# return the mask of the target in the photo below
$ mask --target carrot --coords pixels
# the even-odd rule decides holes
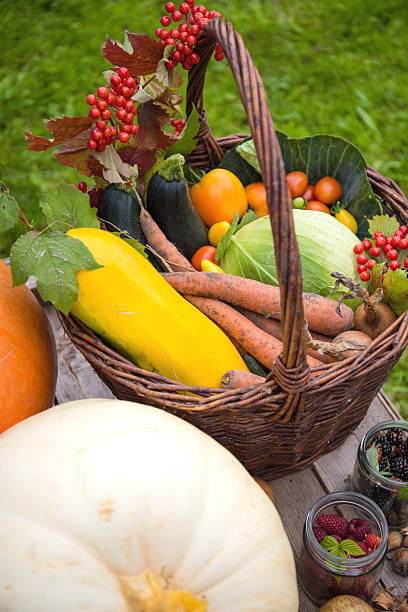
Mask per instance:
[[[267,318],[280,319],[280,292],[279,287],[265,284],[255,280],[242,278],[234,275],[203,272],[199,274],[188,272],[179,272],[175,274],[163,274],[164,278],[178,291],[184,295],[190,295],[218,299],[260,314]],[[336,312],[337,302],[329,298],[309,293],[303,293],[303,299],[304,313],[309,329],[331,337],[351,328],[353,321],[353,310],[345,305],[341,305],[342,317]]]
[[[157,224],[153,219],[148,211],[141,204],[140,209],[140,222],[149,246],[165,260],[173,271],[177,272],[180,270],[184,271],[186,269],[194,271],[193,267],[190,263],[175,246],[172,242],[170,242]]]
[[[255,313],[243,308],[237,307],[237,310],[261,329],[269,334],[282,341],[283,334],[280,321],[276,319],[267,318],[262,315]],[[307,348],[307,354],[316,359],[325,363],[330,363],[329,356],[311,348]],[[311,334],[313,339],[325,342],[331,342],[332,338],[314,332]]]
[[[243,348],[263,365],[271,370],[277,358],[282,353],[282,342],[260,329],[250,321],[243,315],[227,304],[212,299],[193,296],[185,294],[185,298],[221,327],[227,335],[235,339]],[[322,363],[310,357],[306,357],[310,367],[318,367]],[[218,276],[217,272],[214,276]]]
[[[222,376],[221,387],[229,389],[235,389],[243,387],[247,387],[261,383],[265,382],[265,378],[259,376],[250,372],[239,370],[229,370]]]

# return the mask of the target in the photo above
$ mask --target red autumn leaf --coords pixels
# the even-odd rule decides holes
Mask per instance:
[[[171,136],[165,133],[162,128],[168,124],[170,116],[170,107],[168,110],[163,106],[155,103],[154,100],[138,106],[137,113],[139,130],[135,138],[135,146],[148,149],[164,149],[175,143]]]
[[[153,167],[156,162],[156,150],[142,149],[131,146],[125,148],[119,149],[118,153],[123,161],[132,165],[138,165],[139,175],[143,174],[148,170]]]
[[[72,139],[90,128],[92,124],[92,119],[89,117],[73,117],[63,116],[62,118],[50,119],[46,121],[46,127],[53,137],[52,139],[45,138],[36,136],[27,131],[25,133],[26,140],[31,144],[27,147],[29,150],[40,151],[44,151],[50,148],[61,144]]]
[[[104,57],[115,66],[123,66],[128,68],[131,75],[134,76],[138,75],[141,76],[152,74],[156,71],[158,63],[163,58],[163,46],[152,38],[146,34],[138,34],[126,32],[129,41],[133,49],[133,53],[128,53],[118,42],[113,41],[107,36],[102,52]]]
[[[58,152],[54,154],[56,158],[62,165],[78,169],[77,172],[86,176],[91,176],[91,172],[88,167],[88,163],[89,155],[86,149],[82,149],[75,151],[62,153]]]

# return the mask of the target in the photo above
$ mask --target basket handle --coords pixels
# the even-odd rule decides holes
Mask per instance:
[[[281,388],[290,393],[297,393],[308,385],[310,373],[305,356],[305,337],[302,292],[302,279],[300,257],[294,227],[291,201],[281,152],[265,96],[264,89],[260,76],[240,35],[233,28],[231,24],[220,18],[214,18],[205,25],[197,43],[200,60],[189,72],[186,100],[187,116],[195,105],[203,123],[198,136],[211,151],[213,160],[217,155],[217,144],[207,124],[203,107],[203,91],[206,68],[218,41],[228,62],[238,86],[241,99],[246,112],[259,161],[265,186],[275,248],[275,257],[280,290],[281,312],[281,321],[283,336],[283,350],[271,374]],[[220,150],[219,161],[223,155]]]

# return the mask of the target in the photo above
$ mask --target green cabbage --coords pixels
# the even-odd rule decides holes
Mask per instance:
[[[360,243],[358,237],[332,216],[322,212],[294,209],[293,213],[295,229],[301,260],[303,284],[303,291],[314,293],[338,299],[342,293],[349,293],[341,284],[337,293],[331,294],[328,290],[333,288],[336,280],[331,276],[331,272],[337,272],[360,283],[357,267],[356,257],[353,251],[353,246]],[[232,237],[220,264],[225,272],[277,286],[278,284],[275,261],[273,240],[269,216],[265,216],[242,227]],[[291,244],[284,244],[282,248],[291,249]]]

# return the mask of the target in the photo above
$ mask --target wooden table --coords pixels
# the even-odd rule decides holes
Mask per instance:
[[[270,483],[275,494],[277,507],[294,551],[296,561],[302,545],[302,529],[306,514],[316,500],[329,492],[347,489],[346,479],[352,472],[358,446],[362,436],[374,424],[381,421],[401,418],[384,393],[380,392],[372,404],[365,418],[359,426],[347,439],[339,449],[327,454],[315,462],[313,466],[283,477]],[[84,398],[113,398],[112,393],[99,378],[85,359],[64,334],[55,312],[51,306],[45,305],[45,309],[54,329],[58,349],[59,369],[56,393],[56,404]],[[391,568],[391,560],[387,559],[381,580],[385,586],[396,586],[398,591],[405,593],[408,589],[408,579],[398,576]],[[307,598],[299,586],[300,602],[300,612],[316,611],[317,607]]]

